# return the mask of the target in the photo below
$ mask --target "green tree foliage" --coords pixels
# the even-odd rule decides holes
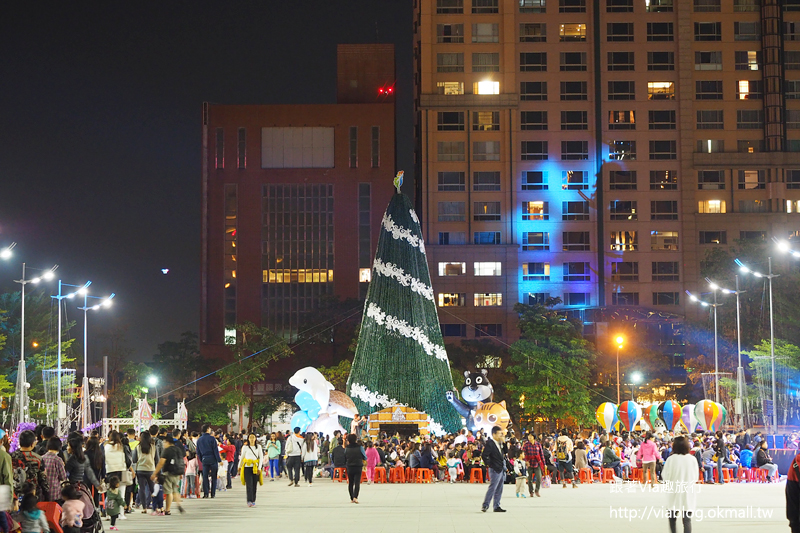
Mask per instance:
[[[222,393],[218,401],[230,408],[236,406],[249,405],[249,412],[253,412],[253,397],[251,384],[258,382],[264,378],[264,371],[270,363],[293,354],[283,340],[267,328],[257,326],[249,322],[235,325],[237,336],[237,343],[231,347],[234,363],[219,370],[217,374],[220,379],[219,387]],[[244,392],[248,387],[251,392],[249,396]]]
[[[347,380],[351,371],[352,363],[349,359],[344,359],[334,366],[330,367],[320,367],[318,369],[327,380],[339,391],[345,391]]]
[[[45,402],[42,370],[49,370],[57,368],[58,335],[57,308],[56,304],[44,290],[26,292],[25,335],[26,348],[25,353],[27,378],[31,386],[28,392],[31,403],[31,416],[37,419],[46,417],[46,411],[36,406]],[[0,370],[12,392],[16,383],[17,367],[20,355],[21,307],[21,292],[9,292],[0,294],[0,314],[0,336],[5,337],[5,341],[0,347]],[[76,357],[70,332],[75,323],[72,321],[62,324],[62,368],[75,368]],[[0,390],[4,387],[0,379]]]
[[[216,395],[207,395],[192,401],[190,406],[186,405],[190,422],[199,423],[207,423],[213,426],[225,426],[230,422],[229,409],[225,404],[221,403]]]
[[[198,344],[198,335],[190,330],[182,333],[179,341],[167,341],[158,345],[158,351],[153,357],[154,368],[162,381],[178,386],[189,381],[194,372],[203,372],[204,363],[200,356]]]
[[[136,408],[138,404],[138,399],[143,397],[145,380],[151,371],[147,365],[127,360],[122,366],[118,374],[114,374],[115,378],[109,387],[108,392],[109,413],[113,417],[122,417],[129,416]],[[153,407],[155,403],[155,397],[151,395],[147,398]],[[110,381],[113,374],[109,374]]]
[[[285,399],[275,396],[268,395],[266,396],[260,396],[252,403],[251,420],[251,426],[257,426],[263,430],[268,427],[267,421],[278,409]]]
[[[506,399],[508,407],[515,419],[527,427],[532,421],[541,420],[583,423],[591,423],[594,417],[594,409],[590,392],[591,367],[595,358],[594,347],[582,337],[579,325],[557,313],[553,308],[561,299],[549,299],[546,305],[532,305],[517,304],[514,309],[520,315],[519,325],[521,337],[510,349],[511,363],[506,370],[516,378],[506,385],[511,397]]]
[[[800,299],[796,298],[800,291],[800,272],[797,268],[796,261],[776,251],[772,243],[745,241],[739,241],[727,250],[713,248],[707,252],[701,268],[701,276],[708,277],[724,288],[735,289],[735,275],[739,276],[740,289],[747,292],[740,295],[742,344],[744,349],[750,348],[769,336],[769,297],[767,279],[739,272],[734,260],[738,258],[750,268],[765,274],[768,272],[767,257],[773,256],[773,273],[780,274],[773,282],[775,337],[800,346],[800,328],[795,327],[800,319]],[[718,301],[723,304],[718,309],[718,328],[721,336],[727,339],[726,351],[736,351],[736,296],[718,293]],[[704,328],[713,331],[713,314],[709,313],[701,323]],[[704,285],[701,292],[711,292]],[[703,299],[711,300],[711,294]]]

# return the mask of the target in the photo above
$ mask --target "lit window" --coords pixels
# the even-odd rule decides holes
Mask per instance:
[[[466,306],[466,293],[438,293],[438,303],[439,307]]]
[[[485,306],[502,306],[502,293],[474,293],[474,304],[476,307]]]
[[[464,89],[463,82],[437,82],[437,88],[438,94],[445,95],[459,95],[464,94]]]
[[[675,91],[674,82],[648,82],[648,99],[650,100],[675,99]]]
[[[235,345],[237,339],[236,330],[233,328],[225,328],[224,333],[224,341],[225,345]]]
[[[359,281],[362,282],[370,282],[371,280],[371,268],[360,268],[359,271]]]
[[[549,206],[548,202],[542,201],[529,201],[527,202],[523,202],[522,206],[523,210],[523,220],[549,220]]]
[[[438,270],[439,276],[458,276],[466,274],[466,262],[438,262]]]
[[[719,214],[726,213],[726,202],[723,200],[708,200],[704,201],[698,201],[698,212],[706,214]]]
[[[637,231],[612,231],[610,235],[610,249],[613,251],[636,251],[638,248],[638,235]]]
[[[479,81],[474,84],[473,93],[480,95],[494,95],[499,94],[499,81],[483,80],[485,81]]]
[[[651,231],[651,251],[678,251],[678,239],[679,235],[678,232],[672,231]]]
[[[530,263],[523,263],[522,267],[523,281],[550,281],[550,262],[532,262]]]
[[[501,276],[501,262],[474,262],[474,266],[475,276]]]
[[[333,282],[333,270],[317,269],[272,269],[262,271],[263,283],[324,283]]]

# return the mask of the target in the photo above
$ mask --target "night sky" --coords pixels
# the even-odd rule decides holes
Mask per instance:
[[[228,104],[335,103],[337,43],[395,43],[398,78],[398,166],[406,171],[406,189],[412,191],[412,69],[411,2],[407,0],[353,0],[286,2],[217,2],[192,1],[105,3],[19,2],[4,7],[0,31],[0,125],[0,248],[16,240],[15,259],[0,264],[0,290],[17,290],[22,261],[42,269],[58,262],[63,282],[76,284],[92,279],[95,296],[117,293],[114,307],[90,315],[90,360],[96,361],[101,349],[91,339],[115,325],[125,325],[137,360],[150,360],[159,342],[176,339],[183,330],[199,331],[201,102]],[[82,338],[82,317],[72,334]]]

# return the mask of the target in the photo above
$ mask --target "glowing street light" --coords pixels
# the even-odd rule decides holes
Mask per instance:
[[[714,348],[715,370],[714,376],[715,382],[715,402],[719,404],[719,375],[718,352],[718,347],[717,308],[723,304],[717,304],[717,291],[719,288],[716,284],[712,284],[711,286],[713,293],[713,303],[705,302],[687,290],[685,291],[691,301],[699,304],[704,307],[713,307],[714,325]]]
[[[735,403],[735,413],[740,416],[741,429],[744,429],[743,405],[744,377],[741,355],[741,336],[740,313],[740,294],[747,292],[739,289],[739,276],[735,274],[735,290],[720,287],[707,276],[705,279],[713,290],[719,290],[725,294],[736,294],[736,310],[737,342],[738,363],[737,372],[737,397]]]
[[[634,394],[634,385],[639,385],[643,381],[643,377],[642,373],[638,371],[634,371],[631,375],[631,401],[635,401]]]
[[[66,408],[62,414],[62,315],[62,301],[65,299],[73,299],[77,294],[79,289],[88,289],[92,282],[88,281],[82,285],[73,285],[64,283],[59,278],[58,285],[58,294],[50,297],[58,301],[58,335],[57,370],[57,403],[56,405],[57,413],[56,417],[58,421],[56,430],[57,434],[62,435],[66,433],[68,429],[66,426]],[[67,294],[63,294],[63,287],[71,287],[77,290]]]
[[[88,361],[88,310],[99,310],[106,303],[110,304],[115,296],[114,292],[106,298],[91,296],[88,293],[88,286],[84,286],[76,292],[84,296],[84,306],[77,309],[84,311],[84,373],[82,382],[83,392],[83,396],[81,404],[82,418],[82,427],[86,427],[91,424],[91,410],[89,394]],[[101,300],[101,303],[91,306],[88,305],[88,298]],[[105,390],[103,395],[105,397]]]
[[[620,400],[620,379],[619,356],[620,351],[622,348],[625,340],[622,335],[618,335],[615,340],[617,344],[616,360],[617,374],[617,403],[619,406]]]
[[[7,260],[11,258],[13,254],[12,255],[12,251],[16,246],[17,242],[12,242],[11,244],[4,248],[0,250],[0,259]]]
[[[25,367],[25,342],[24,338],[25,332],[25,286],[30,283],[36,285],[43,279],[48,280],[53,279],[55,271],[58,269],[58,264],[47,270],[36,269],[31,267],[27,267],[35,270],[39,270],[44,273],[30,280],[26,279],[26,267],[26,263],[22,263],[22,275],[20,280],[13,280],[21,285],[21,312],[20,335],[20,356],[19,371],[21,376],[26,376]],[[22,422],[28,422],[28,404],[27,389],[22,386],[18,392],[21,397],[15,399],[15,411],[12,417],[12,424]],[[6,248],[3,252],[7,251],[10,257],[10,249],[16,245],[14,243],[10,248]],[[20,380],[24,382],[25,378]]]
[[[768,257],[768,274],[765,275],[759,272],[752,270],[742,263],[739,259],[735,259],[735,263],[739,266],[740,272],[747,274],[751,274],[755,277],[760,278],[767,278],[769,282],[770,335],[770,350],[772,381],[772,400],[773,422],[773,432],[777,433],[778,427],[776,393],[775,353],[774,352],[774,328],[772,279],[780,276],[772,273],[772,264],[771,257]]]
[[[157,414],[158,402],[158,388],[157,390],[158,382],[158,377],[154,375],[150,375],[147,379],[147,383],[149,387],[155,388],[155,400],[154,415]]]

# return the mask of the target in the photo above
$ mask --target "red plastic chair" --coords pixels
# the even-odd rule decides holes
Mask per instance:
[[[390,469],[389,480],[390,483],[405,483],[406,479],[405,478],[405,468],[401,466]]]
[[[603,468],[602,471],[602,483],[613,483],[614,479],[615,473],[613,468]]]
[[[579,472],[579,479],[581,483],[586,483],[588,484],[593,482],[591,468],[581,468]]]
[[[63,530],[60,525],[60,521],[62,513],[62,508],[57,502],[38,502],[37,506],[44,514],[50,527],[50,532],[63,533]]]
[[[374,476],[373,483],[387,483],[386,472],[385,468],[380,467],[376,467],[374,472]]]
[[[474,468],[470,470],[470,476],[469,483],[482,483],[484,482],[483,478],[483,474],[480,468]]]
[[[336,481],[343,482],[348,480],[346,468],[339,467],[334,468],[334,473],[332,481]]]
[[[432,470],[425,468],[417,469],[416,482],[419,483],[432,483]]]

